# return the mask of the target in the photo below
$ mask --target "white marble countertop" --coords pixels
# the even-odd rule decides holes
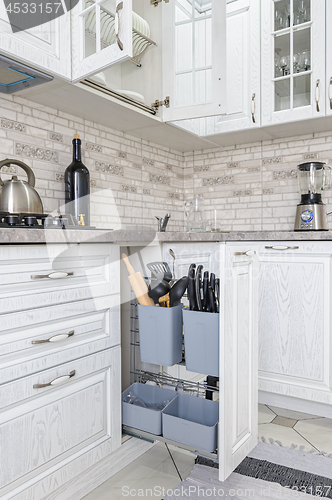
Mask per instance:
[[[35,244],[78,243],[110,243],[131,245],[140,244],[146,245],[154,241],[156,244],[164,242],[191,242],[258,241],[332,241],[332,231],[302,231],[298,232],[290,231],[235,231],[216,233],[207,232],[203,233],[173,232],[157,233],[154,229],[146,227],[138,230],[86,230],[39,229],[27,228],[0,228],[0,244]]]

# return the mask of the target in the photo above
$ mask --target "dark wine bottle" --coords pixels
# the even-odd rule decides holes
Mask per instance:
[[[88,170],[81,160],[81,141],[76,133],[72,142],[73,146],[73,161],[67,168],[65,171],[65,193],[66,213],[72,215],[76,218],[79,225],[86,226],[90,226],[90,175]]]

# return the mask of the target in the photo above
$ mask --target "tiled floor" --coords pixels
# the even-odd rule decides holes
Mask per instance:
[[[328,454],[332,454],[332,420],[302,413],[286,410],[264,405],[259,405],[259,439],[268,443],[272,443],[280,446],[289,447],[295,446],[306,451],[314,450]],[[140,494],[139,489],[144,492],[148,489],[159,488],[171,489],[180,483],[180,479],[164,443],[158,443],[157,445],[85,497],[84,500],[122,500],[127,496],[131,497],[134,495],[128,495],[128,488],[133,489],[138,498],[151,498],[150,494]],[[195,456],[183,450],[170,446],[173,457],[183,479],[189,476],[194,464]],[[162,499],[164,495],[156,495],[151,496],[156,499]]]

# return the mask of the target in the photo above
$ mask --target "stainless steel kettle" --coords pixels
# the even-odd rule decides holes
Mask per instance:
[[[22,168],[28,175],[28,182],[20,180],[16,175],[12,176],[12,179],[5,181],[0,178],[0,212],[9,212],[14,214],[19,213],[26,213],[43,214],[43,206],[40,196],[34,188],[35,184],[35,176],[31,168],[22,161],[14,159],[7,159],[0,162],[0,171],[3,166],[17,165]]]

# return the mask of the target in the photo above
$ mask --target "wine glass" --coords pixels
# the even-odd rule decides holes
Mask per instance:
[[[279,77],[282,76],[280,61],[280,57],[278,53],[275,53],[275,77]]]
[[[287,69],[288,71],[288,57],[286,56],[284,56],[280,58],[280,65],[282,72],[282,76],[286,76],[288,74]]]
[[[293,57],[293,69],[294,73],[298,73],[299,72],[300,60],[300,54],[294,54]]]
[[[301,71],[309,71],[310,69],[310,51],[304,51],[301,53],[299,66]]]

